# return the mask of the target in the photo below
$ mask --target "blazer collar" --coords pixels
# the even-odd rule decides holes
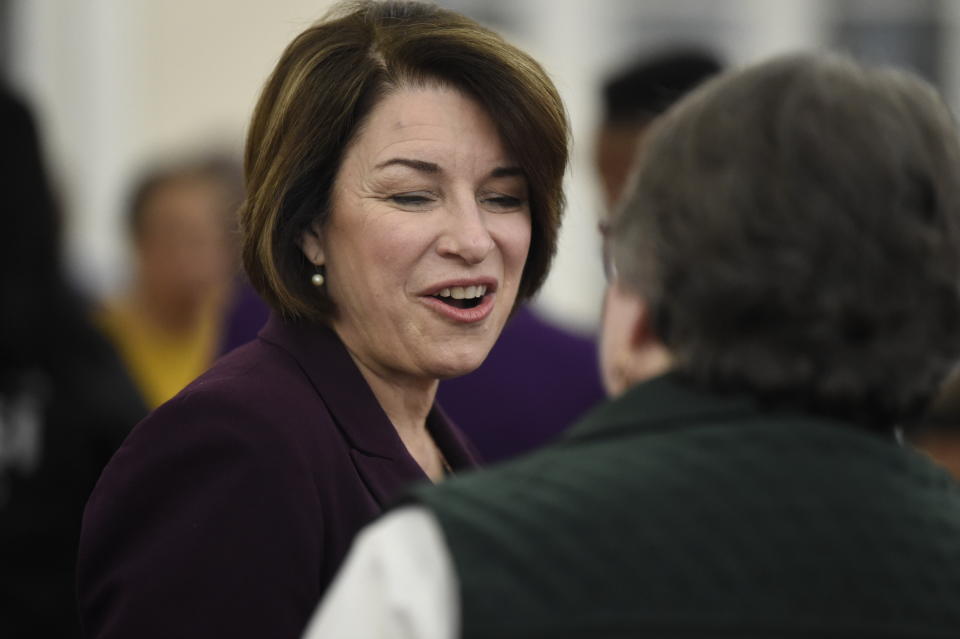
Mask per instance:
[[[332,329],[321,324],[285,319],[274,311],[259,334],[260,338],[281,348],[293,357],[325,404],[343,437],[353,449],[351,454],[366,483],[381,504],[385,504],[396,495],[399,488],[413,480],[427,480],[426,476],[410,455],[343,343]],[[427,426],[437,445],[454,471],[477,466],[477,458],[469,444],[435,402],[427,419]]]

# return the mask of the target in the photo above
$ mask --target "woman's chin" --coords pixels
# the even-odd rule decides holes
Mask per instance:
[[[470,373],[479,368],[488,354],[489,350],[485,350],[480,353],[473,352],[457,354],[453,356],[448,355],[438,362],[432,367],[435,375],[438,379],[449,379],[462,376]]]

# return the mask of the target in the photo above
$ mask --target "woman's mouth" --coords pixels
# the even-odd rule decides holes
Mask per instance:
[[[469,286],[457,286],[445,288],[431,296],[450,306],[462,309],[470,309],[480,305],[487,291],[487,285],[473,285]]]
[[[444,318],[462,324],[474,324],[482,321],[492,312],[497,294],[497,284],[495,280],[480,282],[450,282],[449,286],[443,283],[432,289],[433,293],[426,293],[420,299],[430,308]]]

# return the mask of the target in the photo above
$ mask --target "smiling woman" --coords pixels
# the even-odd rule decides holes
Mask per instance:
[[[530,242],[531,228],[526,181],[502,142],[490,117],[479,103],[457,90],[437,86],[397,90],[377,105],[344,156],[333,188],[331,214],[324,229],[316,222],[303,234],[301,246],[307,258],[326,271],[327,293],[338,306],[331,323],[395,424],[403,419],[403,401],[409,402],[409,385],[400,378],[419,380],[434,388],[438,379],[468,373],[481,364],[514,307]],[[436,460],[424,459],[420,464],[440,471]],[[390,397],[393,388],[403,391],[404,397]]]
[[[266,84],[251,122],[246,151],[247,198],[241,213],[244,264],[251,281],[275,312],[257,340],[235,351],[140,423],[104,472],[85,513],[79,565],[79,593],[84,624],[90,637],[298,637],[359,528],[377,515],[412,482],[434,480],[476,464],[471,448],[434,402],[438,380],[470,372],[482,363],[518,302],[537,292],[553,256],[563,203],[561,186],[567,160],[568,133],[565,112],[554,87],[538,63],[494,34],[460,15],[421,3],[364,1],[345,4],[292,41]]]

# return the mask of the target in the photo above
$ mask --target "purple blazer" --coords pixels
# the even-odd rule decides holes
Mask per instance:
[[[221,358],[210,370],[138,424],[105,469],[87,505],[81,535],[78,570],[79,605],[87,638],[298,638],[359,529],[384,509],[409,483],[428,479],[407,451],[341,341],[330,329],[284,321],[274,314],[257,339]],[[453,470],[472,468],[477,462],[468,444],[435,404],[427,425]]]

